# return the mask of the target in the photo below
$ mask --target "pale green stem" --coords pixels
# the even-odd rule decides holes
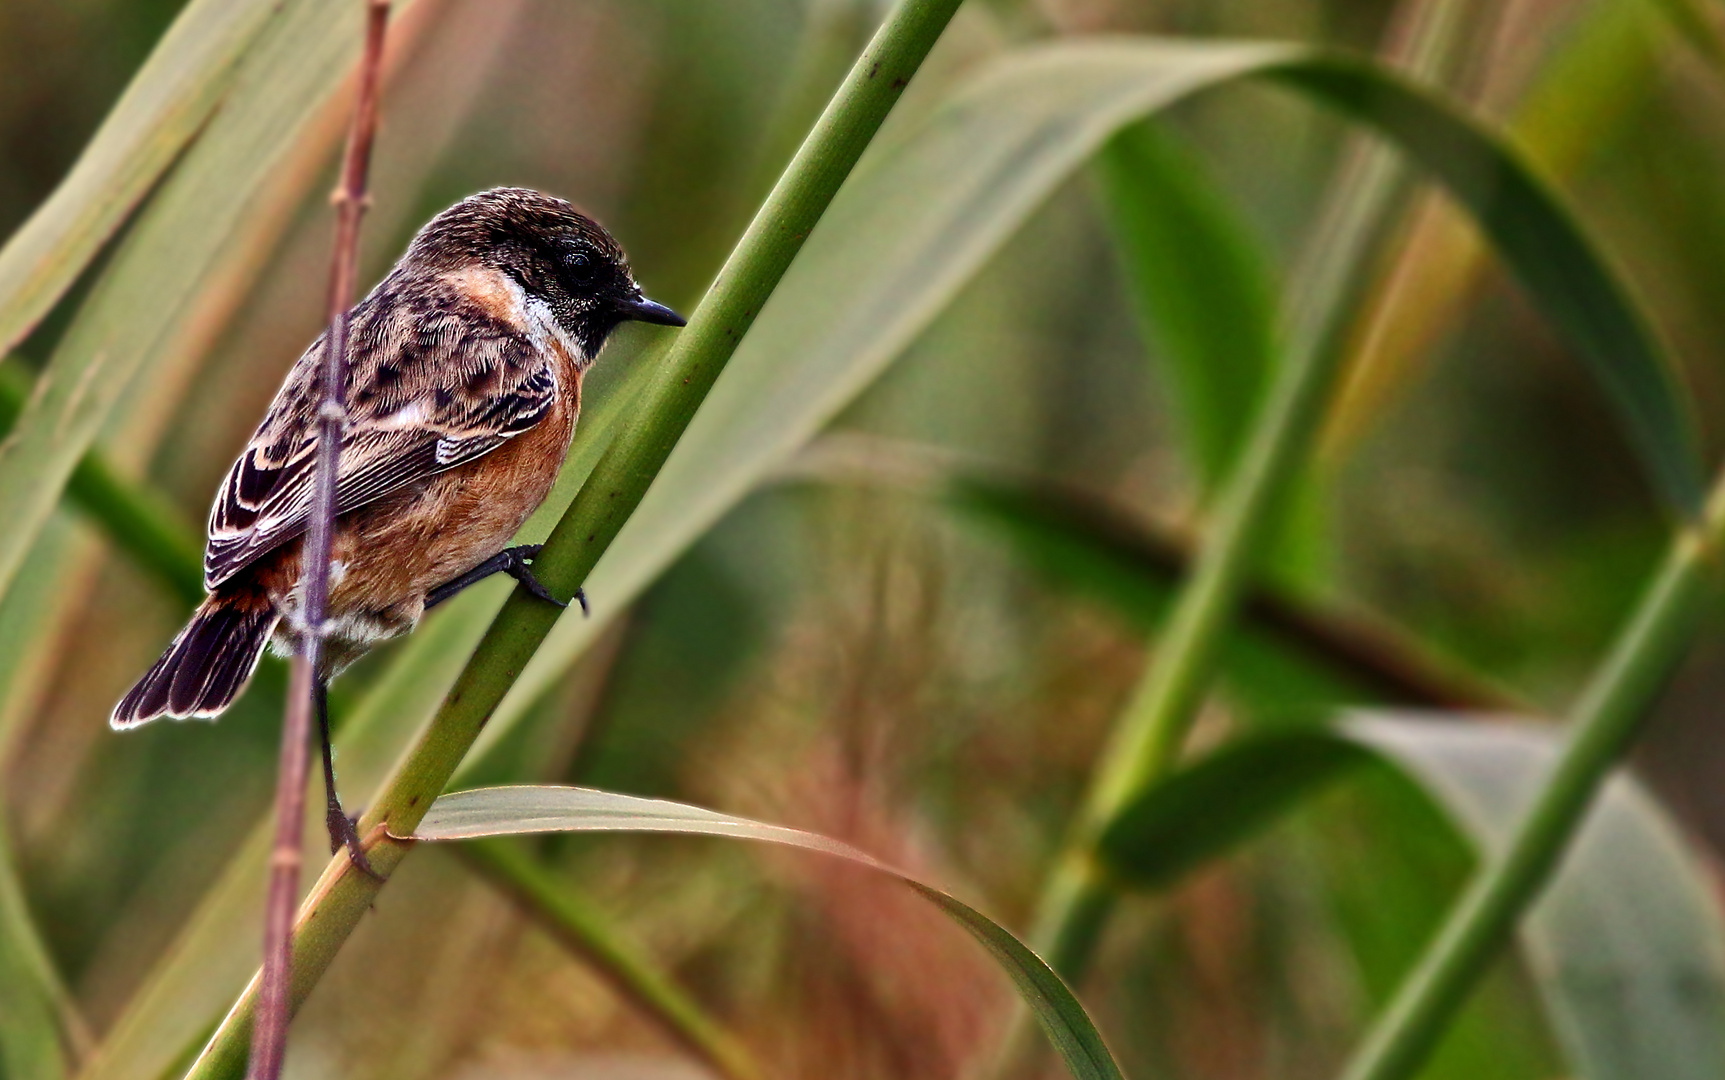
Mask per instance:
[[[1175,760],[1207,691],[1221,641],[1252,573],[1260,545],[1274,523],[1279,498],[1304,458],[1335,384],[1343,351],[1340,346],[1356,299],[1368,282],[1368,251],[1396,187],[1395,169],[1382,150],[1363,153],[1356,168],[1335,190],[1333,228],[1324,230],[1326,257],[1314,274],[1316,302],[1295,308],[1301,314],[1259,420],[1238,463],[1220,495],[1193,572],[1155,649],[1149,666],[1099,758],[1099,769],[1041,904],[1030,940],[1066,979],[1080,977],[1111,904],[1113,891],[1094,865],[1094,841],[1122,806],[1166,773]]]
[[[1274,526],[1279,503],[1309,449],[1336,384],[1354,309],[1373,278],[1373,253],[1389,219],[1402,172],[1387,150],[1367,146],[1358,153],[1331,192],[1306,264],[1295,278],[1305,289],[1289,306],[1294,318],[1282,361],[1244,451],[1220,494],[1191,579],[1180,594],[1166,630],[1156,644],[1150,665],[1101,754],[1097,773],[1040,902],[1030,940],[1065,979],[1082,977],[1116,893],[1096,863],[1096,838],[1124,805],[1167,773],[1176,760],[1210,684],[1220,646],[1252,574],[1259,550]],[[1441,64],[1456,36],[1465,4],[1440,1],[1421,6],[1408,36],[1411,68],[1420,72]]]
[[[1508,845],[1477,874],[1414,970],[1403,983],[1343,1075],[1346,1080],[1396,1080],[1414,1075],[1438,1042],[1457,1009],[1510,938],[1522,914],[1540,895],[1604,780],[1631,745],[1661,688],[1685,653],[1700,620],[1725,534],[1725,474],[1720,474],[1701,525],[1680,529],[1634,614],[1570,712],[1572,734],[1551,775],[1517,826]]]

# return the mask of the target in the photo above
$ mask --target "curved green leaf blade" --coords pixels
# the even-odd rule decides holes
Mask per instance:
[[[50,309],[214,111],[234,79],[236,64],[280,5],[279,0],[194,0],[181,12],[118,101],[68,175],[0,250],[0,357],[10,351]]]
[[[1073,993],[1046,964],[1005,929],[952,896],[841,841],[807,831],[773,825],[668,800],[649,799],[589,789],[549,786],[506,786],[452,793],[437,799],[415,831],[412,839],[439,841],[556,832],[613,833],[657,833],[716,836],[779,844],[832,856],[896,877],[938,906],[976,938],[1009,975],[1075,1077],[1081,1080],[1121,1080],[1121,1074],[1095,1027]]]
[[[1187,453],[1206,487],[1214,487],[1232,463],[1263,390],[1274,347],[1275,302],[1267,255],[1188,149],[1152,125],[1139,124],[1120,132],[1096,157],[1096,174],[1129,291],[1144,332],[1155,345],[1177,404],[1170,411],[1184,431]]]
[[[1658,343],[1565,209],[1501,139],[1475,126],[1451,105],[1369,63],[1297,46],[1099,38],[1021,49],[974,79],[919,125],[864,158],[732,359],[649,492],[585,585],[598,617],[560,620],[500,705],[480,744],[499,738],[581,653],[605,623],[769,473],[851,401],[914,339],[1048,194],[1125,125],[1198,91],[1244,78],[1269,77],[1368,122],[1406,150],[1480,219],[1540,306],[1592,364],[1667,496],[1683,508],[1694,507],[1699,486],[1688,417],[1678,400]]]
[[[1318,730],[1284,732],[1241,740],[1176,773],[1127,808],[1107,827],[1098,845],[1115,877],[1124,885],[1164,890],[1193,870],[1263,831],[1288,811],[1330,783],[1373,757],[1368,751],[1329,732]]]
[[[1436,95],[1364,61],[1330,57],[1316,63],[1283,65],[1272,76],[1371,126],[1393,141],[1470,214],[1544,313],[1577,351],[1622,421],[1629,442],[1642,458],[1660,495],[1683,514],[1694,515],[1701,508],[1703,485],[1694,420],[1678,387],[1664,349],[1626,289],[1565,208],[1519,155]]]
[[[1522,948],[1560,1043],[1585,1080],[1699,1080],[1725,1073],[1725,918],[1676,828],[1652,799],[1627,776],[1618,776],[1608,787],[1559,873],[1520,931]],[[1284,813],[1365,760],[1379,760],[1397,769],[1438,805],[1468,841],[1483,852],[1499,849],[1547,774],[1560,748],[1557,731],[1530,724],[1455,719],[1455,714],[1358,714],[1338,729],[1243,738],[1181,771],[1136,801],[1105,834],[1100,849],[1116,879],[1127,885],[1160,889],[1267,828]]]

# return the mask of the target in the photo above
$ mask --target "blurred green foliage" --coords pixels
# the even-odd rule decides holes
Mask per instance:
[[[804,455],[794,483],[764,483],[726,512],[620,616],[568,648],[578,664],[543,668],[466,782],[570,782],[690,801],[834,835],[939,882],[1012,928],[1023,929],[1110,727],[1136,680],[1178,560],[1146,578],[1132,542],[1197,532],[1284,329],[1277,323],[1349,127],[1283,93],[1243,88],[1181,104],[1112,147],[1093,174],[1063,182],[827,429],[877,476],[861,486]],[[1276,602],[1407,650],[1445,688],[1560,712],[1613,638],[1655,561],[1671,520],[1582,360],[1444,206],[1415,199],[1396,216],[1344,346],[1347,382],[1262,583]],[[882,12],[873,0],[417,1],[396,25],[363,266],[375,280],[426,217],[472,189],[520,182],[573,198],[615,229],[650,291],[684,307],[697,299]],[[0,915],[34,927],[69,1000],[11,995],[31,957],[0,946],[0,1076],[73,1074],[89,1045],[41,1026],[114,1041],[156,987],[202,1031],[248,964],[160,977],[231,867],[269,801],[281,689],[269,670],[220,724],[160,724],[119,737],[102,720],[176,627],[185,602],[72,500],[48,518],[0,604],[0,817],[10,849]],[[1473,838],[1401,782],[1369,768],[1218,844],[1161,892],[1126,897],[1079,989],[1128,1075],[1250,1080],[1331,1076],[1407,969],[1474,864]],[[945,1077],[985,1065],[1009,1019],[1010,991],[971,942],[912,898],[823,865],[691,839],[549,840],[530,850],[777,1076]],[[1471,19],[1448,91],[1512,134],[1573,207],[1669,350],[1707,447],[1719,447],[1725,388],[1711,360],[1725,334],[1725,83],[1704,42],[1718,6],[1612,0],[1553,6],[1528,0]],[[290,1070],[340,1077],[697,1076],[678,1044],[487,880],[429,853],[385,892],[296,1024]],[[207,274],[167,258],[156,271],[187,315],[148,382],[107,388],[121,402],[94,445],[109,479],[155,494],[193,530],[219,477],[322,317],[328,186],[342,114],[319,97],[222,236],[208,236]],[[180,7],[172,2],[12,0],[0,16],[0,234],[41,206]],[[994,0],[965,6],[880,137],[888,148],[992,59],[1041,38],[1102,32],[1283,40],[1379,52],[1393,5],[1323,0]],[[1258,731],[1300,740],[1336,706],[1402,700],[1334,660],[1323,639],[1247,618],[1195,728],[1196,754]],[[503,593],[494,587],[365,661],[341,684],[344,780],[363,801],[453,677]],[[1725,658],[1713,618],[1649,722],[1637,771],[1690,840],[1688,874],[1725,838],[1716,709]],[[1546,954],[1499,963],[1422,1077],[1618,1076],[1547,1012]],[[622,429],[652,356],[621,333],[591,383],[584,439]],[[877,480],[930,446],[1027,482],[1012,492]],[[38,370],[134,229],[124,232],[6,365]],[[160,1075],[177,1043],[90,1064],[90,1075]],[[1025,496],[1077,491],[1109,508],[1108,528]],[[578,442],[563,502],[604,447]],[[1719,918],[1698,889],[1699,925]]]

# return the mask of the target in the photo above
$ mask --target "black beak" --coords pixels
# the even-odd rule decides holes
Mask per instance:
[[[674,327],[686,326],[686,320],[669,307],[637,294],[634,298],[619,305],[619,310],[623,318],[628,321],[637,321]]]

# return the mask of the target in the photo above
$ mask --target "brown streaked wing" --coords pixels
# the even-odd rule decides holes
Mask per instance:
[[[409,326],[401,319],[379,327],[370,298],[354,313],[352,334],[356,351],[349,378],[350,421],[344,436],[337,490],[338,513],[352,510],[415,482],[476,459],[537,423],[550,409],[559,388],[551,365],[524,336],[496,320],[444,311]],[[315,472],[315,415],[324,345],[321,337],[296,364],[256,434],[231,469],[212,507],[205,561],[205,585],[212,590],[261,556],[305,532]]]

